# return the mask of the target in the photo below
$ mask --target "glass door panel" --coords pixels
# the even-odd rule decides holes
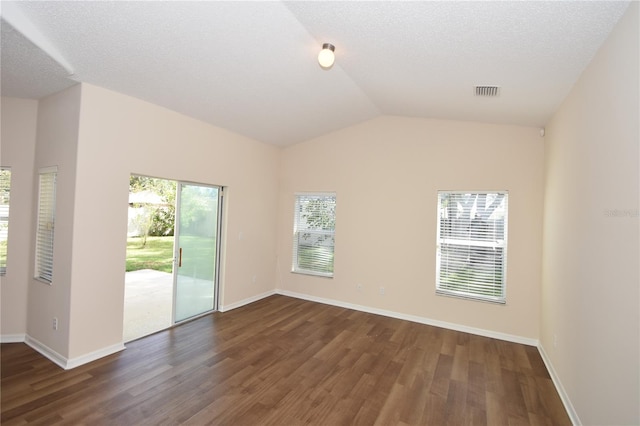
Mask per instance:
[[[178,209],[175,280],[175,312],[174,319],[176,323],[195,316],[217,309],[217,257],[220,203],[220,188],[193,184],[179,183],[177,198]]]

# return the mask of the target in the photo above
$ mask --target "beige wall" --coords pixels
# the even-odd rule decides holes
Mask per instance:
[[[133,173],[172,179],[227,186],[225,202],[225,220],[221,292],[221,305],[227,305],[273,290],[275,253],[277,194],[277,172],[279,149],[206,124],[160,107],[95,86],[83,84],[80,123],[73,240],[71,312],[70,357],[76,357],[121,342],[125,271],[128,189],[129,175]]]
[[[280,149],[203,123],[157,106],[84,83],[41,100],[39,104],[34,101],[3,99],[2,165],[13,166],[19,195],[12,194],[12,236],[23,236],[22,241],[10,241],[11,256],[21,254],[20,262],[12,263],[2,283],[2,339],[25,333],[40,349],[73,362],[122,345],[128,192],[130,173],[225,186],[221,289],[221,306],[229,306],[273,291],[275,278],[278,166]],[[31,233],[34,228],[38,167],[58,166],[57,200],[53,282],[50,286],[32,278],[33,247]],[[52,317],[59,318],[59,330],[52,329]]]
[[[463,122],[392,117],[383,117],[281,150],[138,100],[84,83],[42,100],[36,114],[36,102],[2,98],[2,165],[12,166],[13,184],[8,272],[1,285],[2,337],[26,333],[66,358],[76,358],[121,343],[128,183],[130,173],[226,186],[221,305],[229,306],[278,289],[304,295],[540,341],[578,418],[585,424],[637,424],[639,398],[639,206],[638,5],[635,1],[547,127],[546,141],[539,137],[538,129]],[[510,199],[507,305],[502,306],[434,295],[435,266],[436,194],[439,189],[508,190]],[[290,273],[294,192],[302,191],[335,191],[338,195],[335,278],[326,279]],[[37,167],[59,166],[54,282],[51,286],[33,280],[33,234]],[[53,332],[50,322],[55,315],[60,321],[60,329]],[[385,296],[378,295],[378,287],[385,286]]]
[[[585,71],[547,128],[546,147],[546,179],[541,342],[581,422],[588,425],[615,424],[639,424],[640,381],[639,252],[639,93],[639,35],[638,2],[634,3]]]
[[[68,355],[70,308],[69,303],[72,285],[71,266],[70,262],[73,248],[72,239],[74,229],[74,214],[77,138],[81,91],[80,85],[77,85],[39,101],[34,169],[33,206],[37,208],[37,173],[40,168],[58,166],[56,193],[56,219],[54,235],[53,278],[51,285],[31,278],[29,292],[27,331],[28,335],[63,357]],[[53,330],[52,320],[56,316],[59,321],[59,330]],[[31,227],[35,230],[37,217],[34,212]],[[33,268],[29,272],[33,278]]]
[[[278,289],[419,317],[536,340],[539,332],[541,243],[543,184],[543,140],[539,135],[539,129],[474,123],[393,117],[383,117],[284,149],[282,156],[280,198],[278,260]],[[509,190],[509,226],[507,288],[507,305],[498,305],[435,295],[436,217],[438,190]],[[291,273],[294,192],[335,191],[337,195],[335,270],[333,280]],[[385,287],[385,296],[379,294],[379,286]],[[364,287],[360,293],[355,287],[359,282]]]
[[[8,264],[6,275],[0,278],[0,327],[0,333],[4,339],[23,339],[27,329],[27,304],[28,290],[32,268],[31,246],[32,242],[32,202],[34,156],[36,139],[37,101],[2,97],[1,105],[1,132],[0,165],[12,167],[10,210],[10,229],[8,237]]]

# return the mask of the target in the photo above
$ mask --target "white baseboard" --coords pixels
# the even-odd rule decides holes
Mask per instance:
[[[301,299],[345,308],[409,321],[468,333],[537,347],[542,359],[551,377],[555,387],[563,403],[569,417],[573,425],[580,425],[582,424],[561,382],[554,369],[552,364],[539,340],[466,326],[462,325],[435,320],[427,318],[390,311],[329,299],[321,298],[304,294],[278,289],[275,293],[282,295]]]
[[[361,305],[353,304],[337,300],[321,298],[304,294],[278,289],[275,293],[283,295],[305,300],[331,305],[355,310],[409,321],[453,330],[482,336],[502,340],[533,346],[538,346],[539,340],[535,339],[476,328],[458,324],[441,321],[428,318],[391,311],[379,309]]]
[[[23,342],[57,365],[65,370],[69,370],[96,360],[109,355],[126,349],[123,343],[116,344],[75,358],[69,359],[58,353],[41,342],[27,335]]]
[[[88,363],[104,357],[121,351],[125,349],[125,345],[121,342],[120,343],[106,347],[78,357],[68,359],[64,368],[68,370]]]
[[[220,307],[220,312],[227,312],[276,294],[282,295],[315,302],[389,317],[473,334],[537,347],[539,352],[570,418],[574,425],[582,424],[555,370],[542,345],[538,340],[524,337],[491,331],[442,321],[354,304],[337,300],[317,297],[285,290],[276,289]],[[68,359],[37,340],[25,334],[9,334],[0,336],[0,343],[25,343],[32,348],[65,370],[71,369],[123,350],[125,346],[121,343],[107,347],[73,359]]]
[[[39,341],[27,335],[24,342],[29,346],[54,363],[60,367],[66,370],[67,358],[63,356]]]
[[[538,346],[538,350],[542,358],[554,384],[557,391],[563,403],[569,417],[573,425],[580,425],[582,424],[571,402],[569,397],[562,384],[557,374],[554,369],[552,364],[545,351],[541,343]]]
[[[9,334],[5,335],[1,335],[0,338],[0,343],[24,343],[25,341],[26,335],[24,334]]]
[[[271,290],[255,296],[254,296],[226,305],[222,305],[218,308],[220,312],[227,312],[257,301],[270,296],[276,294],[276,290]]]

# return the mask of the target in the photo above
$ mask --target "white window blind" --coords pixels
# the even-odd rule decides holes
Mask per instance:
[[[1,168],[0,171],[0,275],[4,275],[6,271],[7,263],[9,220],[10,196],[11,176],[11,172],[9,168]]]
[[[294,221],[293,262],[293,272],[332,277],[333,273],[335,237],[335,219],[336,197],[334,193],[328,194],[296,194]]]
[[[505,303],[506,297],[505,277],[506,273],[508,198],[507,192],[448,192],[440,191],[438,195],[438,211],[436,293],[478,299],[500,303]]]
[[[53,272],[53,265],[55,218],[56,190],[57,167],[51,167],[40,170],[39,177],[38,210],[36,236],[35,271],[35,278],[50,283],[52,282]]]

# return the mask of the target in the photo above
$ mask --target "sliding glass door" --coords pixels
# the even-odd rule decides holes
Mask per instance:
[[[188,183],[179,183],[177,197],[177,209],[175,257],[176,261],[174,271],[175,287],[174,319],[176,323],[207,312],[217,309],[217,291],[219,235],[219,230],[221,206],[221,187],[207,186]]]

